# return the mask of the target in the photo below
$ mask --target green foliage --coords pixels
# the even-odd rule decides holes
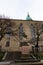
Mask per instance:
[[[4,55],[5,52],[1,52],[0,50],[0,60],[1,62]]]
[[[43,60],[43,54],[41,53],[33,53],[34,56],[38,59]]]

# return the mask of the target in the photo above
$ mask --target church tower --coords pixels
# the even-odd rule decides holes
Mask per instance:
[[[26,20],[32,20],[29,14],[27,14]]]

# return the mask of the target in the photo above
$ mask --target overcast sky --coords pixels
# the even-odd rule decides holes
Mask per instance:
[[[43,20],[43,0],[0,0],[0,15],[4,15],[10,17],[10,18],[19,19],[26,19],[27,13],[29,13],[30,17],[34,20]]]

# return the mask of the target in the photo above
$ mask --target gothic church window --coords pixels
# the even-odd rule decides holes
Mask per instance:
[[[21,41],[23,37],[23,25],[24,24],[20,23],[19,28],[19,37]]]
[[[33,24],[30,25],[31,29],[32,38],[35,38],[35,28]]]

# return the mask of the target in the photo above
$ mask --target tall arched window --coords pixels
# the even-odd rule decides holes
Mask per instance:
[[[35,31],[35,26],[32,24],[30,25],[31,29],[32,38],[35,38],[35,34],[36,36]]]
[[[19,28],[19,37],[21,41],[23,37],[23,25],[24,24],[20,23]]]
[[[7,40],[6,42],[6,46],[7,48],[10,44],[10,38],[12,31],[10,26],[8,26],[6,30],[6,36]]]

